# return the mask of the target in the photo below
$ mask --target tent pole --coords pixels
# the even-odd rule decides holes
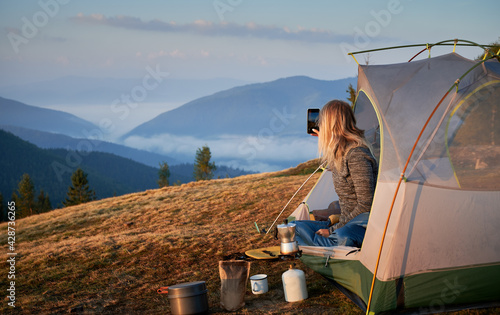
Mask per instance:
[[[484,61],[486,59],[489,53],[489,50],[487,49],[486,48],[485,53],[483,59]]]
[[[356,59],[352,53],[348,53],[348,55],[350,55],[354,60],[357,64],[359,67],[359,63]]]
[[[492,45],[484,45],[476,43],[471,41],[460,39],[452,39],[450,40],[446,40],[432,44],[424,43],[426,44],[418,44],[406,45],[387,47],[367,50],[361,51],[351,52],[347,54],[351,55],[365,53],[373,52],[378,51],[395,49],[416,47],[427,46],[423,51],[427,50],[427,47],[440,46],[462,46],[479,47],[484,50],[488,47],[495,47]],[[419,55],[421,52],[420,52],[416,55]],[[412,59],[416,57],[415,55]]]
[[[412,155],[423,133],[430,121],[433,116],[441,104],[450,92],[452,88],[450,88],[445,94],[436,106],[433,111],[428,118],[426,122],[422,128],[414,144],[404,167],[398,182],[396,189],[390,208],[389,212],[384,229],[377,259],[373,277],[369,296],[369,300],[367,306],[367,314],[369,314],[374,288],[377,273],[381,255],[386,234],[391,215],[393,210],[397,195],[406,170],[409,164]]]
[[[427,50],[427,47],[423,49],[416,54],[410,59],[407,61],[410,62],[419,55],[426,50]]]
[[[287,207],[292,200],[302,188],[317,171],[324,166],[326,162],[324,163],[323,163],[311,174],[297,190],[284,207],[274,221],[268,230],[267,229],[266,235],[267,235],[281,215]]]
[[[384,229],[375,268],[370,291],[366,314],[369,314],[376,278],[377,273],[384,242],[388,226],[398,192],[408,166],[415,149],[421,137],[427,126],[437,110],[445,99],[455,86],[456,86],[458,92],[458,86],[461,80],[475,68],[482,64],[487,60],[498,57],[498,54],[489,57],[478,62],[468,70],[459,78],[458,78],[438,103],[428,118],[421,130],[410,152],[398,182],[397,186],[390,208]]]

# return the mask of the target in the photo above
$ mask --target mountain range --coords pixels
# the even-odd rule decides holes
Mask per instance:
[[[230,88],[192,100],[177,108],[164,112],[156,117],[137,126],[113,143],[104,141],[103,129],[79,117],[61,111],[32,106],[16,101],[0,97],[0,126],[33,143],[42,148],[59,148],[73,150],[100,151],[119,155],[153,167],[158,167],[159,162],[167,162],[171,166],[194,161],[196,150],[205,145],[211,149],[212,157],[218,166],[227,165],[236,170],[230,170],[225,174],[238,174],[239,169],[257,172],[278,170],[293,166],[316,157],[316,139],[306,134],[306,116],[307,108],[319,108],[332,99],[345,99],[347,95],[346,90],[349,84],[356,85],[356,78],[349,78],[331,81],[314,79],[304,76],[295,76],[262,83],[254,83]],[[63,79],[55,83],[37,88],[55,99],[71,90],[71,86],[66,86]],[[58,83],[61,91],[49,90],[48,85],[55,89]],[[77,102],[63,106],[80,106]],[[68,82],[77,82],[76,78],[69,78]],[[196,86],[191,86],[185,90],[196,90]],[[109,103],[103,102],[103,106],[109,109]],[[134,109],[138,115],[141,107]],[[73,91],[79,90],[73,87]]]
[[[165,112],[133,129],[121,137],[120,141],[126,145],[170,156],[180,160],[192,160],[197,148],[205,144],[210,147],[214,160],[226,165],[259,172],[277,171],[317,157],[317,140],[306,133],[307,108],[320,108],[332,99],[346,99],[349,94],[345,92],[350,84],[356,86],[356,77],[330,81],[314,79],[304,76],[295,76],[268,82],[244,85],[215,93],[192,101],[172,110]]]
[[[95,130],[99,129],[97,126],[89,122],[74,115],[65,112],[28,105],[17,101],[0,97],[0,125],[7,125],[24,127],[28,128],[52,133],[56,133],[74,137],[85,137],[91,134]]]
[[[330,81],[313,79],[305,76],[297,76],[275,80],[271,82],[251,84],[233,88],[194,100],[182,106],[162,114],[151,120],[140,125],[124,135],[122,139],[134,136],[149,137],[161,134],[185,135],[204,138],[220,135],[256,135],[265,128],[276,129],[281,136],[304,134],[306,129],[306,110],[311,107],[319,108],[333,98],[346,99],[346,90],[349,84],[355,85],[357,78],[352,78]]]
[[[111,153],[121,157],[127,158],[152,167],[158,167],[160,163],[166,162],[170,165],[182,164],[181,162],[171,157],[151,152],[136,149],[110,142],[93,139],[75,138],[61,134],[47,132],[16,126],[0,125],[0,129],[10,132],[24,140],[36,145],[40,148],[47,149],[54,149],[59,148],[76,151],[90,151]]]
[[[22,174],[29,173],[36,187],[48,193],[54,206],[59,206],[65,197],[72,173],[78,166],[88,173],[88,179],[100,198],[140,191],[157,187],[159,162],[168,162],[171,173],[170,183],[185,183],[193,180],[193,159],[197,148],[207,144],[212,152],[212,157],[218,167],[215,177],[233,177],[248,173],[252,170],[266,171],[270,165],[275,169],[283,169],[315,157],[315,142],[306,133],[306,108],[320,107],[333,98],[346,99],[348,84],[355,84],[355,77],[332,81],[318,80],[303,76],[296,76],[263,83],[250,84],[234,87],[193,100],[173,110],[165,112],[133,129],[121,138],[121,143],[105,142],[99,135],[99,127],[74,115],[62,111],[31,106],[18,101],[0,97],[0,128],[8,131],[0,131],[0,147],[2,151],[0,192],[7,198],[16,188]],[[46,96],[60,97],[66,93],[63,89],[60,93],[54,91]],[[251,152],[241,144],[254,145]],[[195,85],[189,88],[195,90]]]
[[[61,149],[42,149],[20,138],[9,132],[0,129],[0,175],[0,192],[6,201],[17,190],[18,184],[23,174],[28,174],[35,185],[36,195],[42,190],[49,195],[53,207],[61,207],[71,182],[72,173],[79,167],[87,173],[90,187],[96,192],[96,197],[99,199],[157,188],[158,168],[145,165],[132,160],[109,153],[95,151],[89,152]],[[169,166],[170,174],[169,180],[170,184],[194,182],[193,173],[194,166],[191,162]],[[235,177],[249,173],[242,170],[219,166],[215,174],[215,178]]]
[[[158,169],[107,153],[97,152],[79,152],[60,149],[42,149],[8,132],[0,130],[0,171],[2,178],[0,185],[0,191],[4,197],[4,200],[8,199],[15,190],[23,174],[28,174],[33,182],[37,193],[42,189],[48,194],[53,207],[61,206],[70,185],[72,173],[79,167],[87,173],[91,188],[95,190],[99,199],[127,193],[141,191],[158,187],[156,181],[158,177]]]

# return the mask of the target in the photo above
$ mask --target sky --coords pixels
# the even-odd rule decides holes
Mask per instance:
[[[220,78],[245,82],[265,82],[292,76],[303,75],[322,80],[333,80],[357,76],[357,63],[346,53],[392,46],[433,43],[459,38],[486,45],[499,40],[498,24],[499,0],[472,1],[458,0],[362,0],[358,1],[322,0],[151,0],[147,1],[117,0],[46,0],[31,1],[0,0],[0,87],[39,83],[69,76],[93,78],[131,78],[141,83],[129,89],[139,97],[163,86],[165,79],[191,79],[200,80]],[[200,139],[173,139],[168,135],[158,138],[140,140],[134,147],[149,150],[172,147],[194,153],[197,147],[208,144],[215,158],[235,158],[231,165],[249,170],[271,171],[281,168],[269,161],[274,157],[293,156],[305,160],[316,157],[315,139],[297,139],[286,148],[280,139],[274,139],[259,155],[259,159],[242,161],[244,157],[234,156],[234,147],[254,137],[230,140],[222,139],[208,143]],[[145,104],[146,100],[124,119],[118,120],[112,104],[77,106],[70,104],[54,104],[51,108],[66,111],[97,124],[105,118],[114,118],[116,134],[110,134],[108,140],[118,139],[121,134],[161,113],[183,104]],[[356,55],[357,62],[375,64],[406,62],[422,48],[392,50]],[[478,47],[457,47],[456,52],[468,58],[475,58],[483,52]],[[434,47],[430,54],[437,55],[452,52],[453,46]],[[429,54],[425,53],[418,58],[426,58]],[[158,152],[169,155],[169,151]]]
[[[485,44],[498,40],[500,33],[497,25],[500,2],[496,0],[486,0],[482,2],[449,0],[438,1],[422,0],[345,1],[325,0],[310,1],[260,0],[158,0],[142,1],[120,0],[50,0],[28,1],[0,0],[0,80],[0,85],[20,84],[54,79],[70,75],[92,77],[144,77],[147,67],[159,69],[173,78],[203,79],[218,78],[231,78],[253,82],[268,81],[294,75],[305,75],[319,79],[333,80],[357,75],[357,65],[347,52],[398,45],[430,43],[457,38]],[[415,49],[373,53],[359,56],[358,62],[364,63],[368,57],[370,64],[406,61],[415,53]],[[477,49],[461,48],[456,51],[467,57],[476,57],[481,51]]]

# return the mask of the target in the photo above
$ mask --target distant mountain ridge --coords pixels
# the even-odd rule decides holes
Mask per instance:
[[[117,142],[133,148],[155,153],[161,156],[167,156],[183,163],[194,161],[196,150],[204,145],[209,146],[213,159],[217,165],[229,165],[236,169],[241,169],[259,172],[275,171],[314,158],[317,150],[315,140],[306,134],[306,118],[307,108],[320,108],[331,99],[347,99],[346,90],[349,84],[356,85],[356,77],[330,81],[314,79],[306,76],[295,76],[267,82],[248,84],[231,88],[198,98],[172,110],[167,111],[138,126],[118,139]],[[25,123],[29,120],[39,123],[28,105],[24,113],[20,106],[15,113],[25,119],[12,120],[5,118],[0,124],[63,134],[80,139],[87,139],[94,143],[100,143],[101,138],[93,136],[88,130],[100,133],[100,128],[94,126],[87,128],[78,127],[75,136],[75,125],[69,130],[63,127],[53,132],[53,128],[68,118],[60,120],[57,115],[49,118],[38,115],[44,124]],[[115,147],[106,145],[106,149],[95,149],[127,156]],[[152,166],[158,166],[144,158],[139,161]],[[76,142],[76,149],[81,151],[83,141]],[[73,142],[64,146],[75,149],[75,143]],[[11,100],[0,99],[0,103],[5,102],[16,102]],[[87,134],[82,134],[81,130],[87,130]],[[189,88],[196,90],[196,85]],[[44,142],[38,138],[37,143]]]
[[[35,197],[42,188],[48,194],[53,207],[60,206],[66,195],[72,174],[78,167],[82,168],[88,175],[90,187],[95,190],[99,199],[148,189],[157,188],[158,169],[107,153],[95,152],[80,154],[60,149],[41,149],[30,143],[8,132],[0,130],[0,173],[2,177],[0,184],[0,191],[5,199],[9,199],[11,195],[17,188],[18,183],[24,173],[29,174],[35,186]]]
[[[161,134],[186,135],[203,138],[207,136],[245,134],[256,135],[264,128],[274,127],[282,135],[303,134],[305,129],[305,117],[307,108],[312,107],[319,108],[337,95],[346,95],[346,90],[349,84],[355,85],[357,78],[350,78],[332,81],[318,80],[303,76],[296,76],[263,83],[257,83],[236,87],[197,99],[173,110],[161,114],[155,118],[138,126],[123,136],[122,140],[132,136],[149,137]]]
[[[37,107],[29,105],[13,100],[0,97],[0,125],[8,125],[34,129],[47,132],[63,134],[74,137],[85,138],[99,127],[87,121],[76,116],[65,112]]]
[[[55,149],[59,148],[78,151],[83,150],[88,150],[98,152],[110,153],[139,162],[140,163],[157,168],[161,162],[165,162],[170,165],[181,164],[181,162],[171,157],[159,154],[133,148],[109,142],[92,139],[92,140],[71,137],[64,135],[51,133],[15,126],[8,126],[0,125],[0,129],[10,132],[19,137],[43,149]]]
[[[172,110],[165,112],[133,129],[124,135],[119,140],[129,146],[172,156],[180,160],[192,160],[197,147],[204,144],[210,147],[214,160],[226,165],[261,172],[277,171],[317,157],[317,141],[306,133],[307,108],[320,108],[332,99],[346,100],[348,96],[347,89],[350,84],[356,86],[357,77],[331,81],[319,80],[304,76],[295,76],[268,82],[244,85],[215,93],[192,101]]]
[[[151,189],[158,188],[158,165],[151,167],[129,159],[121,157],[111,153],[101,152],[85,152],[62,149],[42,149],[31,143],[9,132],[0,129],[0,182],[0,192],[7,201],[17,189],[21,176],[26,173],[30,176],[35,186],[35,196],[37,196],[41,189],[48,194],[53,207],[61,207],[71,182],[72,173],[79,167],[87,173],[90,187],[95,190],[98,199]],[[170,172],[169,185],[194,181],[193,173],[194,165],[187,163],[169,166]],[[241,170],[219,165],[214,178],[236,177],[250,173]]]

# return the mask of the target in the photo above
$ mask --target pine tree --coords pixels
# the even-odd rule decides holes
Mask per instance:
[[[204,146],[198,149],[196,153],[195,163],[194,168],[194,177],[196,181],[203,180],[209,180],[214,177],[214,173],[213,173],[216,169],[215,162],[210,163],[211,155],[210,150],[208,146]]]
[[[48,194],[45,194],[43,190],[41,190],[37,200],[36,208],[38,213],[48,212],[48,211],[52,210],[52,208],[50,200]]]
[[[356,91],[350,83],[346,91],[348,93],[349,97],[346,99],[350,102],[351,106],[352,107],[353,107],[356,99]]]
[[[63,201],[63,205],[67,207],[68,206],[76,205],[90,201],[95,200],[95,193],[89,186],[87,178],[87,175],[82,169],[78,168],[73,174],[71,178],[72,184],[68,189],[66,201]]]
[[[346,91],[348,94],[349,95],[347,99],[350,103],[352,108],[353,108],[356,100],[356,89],[354,89],[354,88],[351,83],[350,83]],[[365,57],[365,64],[368,65],[370,64],[370,54],[368,53]]]
[[[158,184],[160,188],[169,186],[169,178],[171,174],[169,168],[168,164],[165,162],[159,164],[160,166],[160,168],[158,172],[159,177]]]
[[[477,56],[475,60],[477,61],[484,60],[482,59],[486,56],[491,56],[496,54],[500,52],[500,36],[499,39],[496,41],[489,44],[491,46],[484,50],[483,54]],[[500,57],[496,57],[498,61],[499,58]]]
[[[32,215],[35,208],[35,201],[34,197],[35,193],[34,185],[29,175],[25,173],[22,177],[18,185],[17,195],[15,194],[17,213],[18,218],[26,217]]]

